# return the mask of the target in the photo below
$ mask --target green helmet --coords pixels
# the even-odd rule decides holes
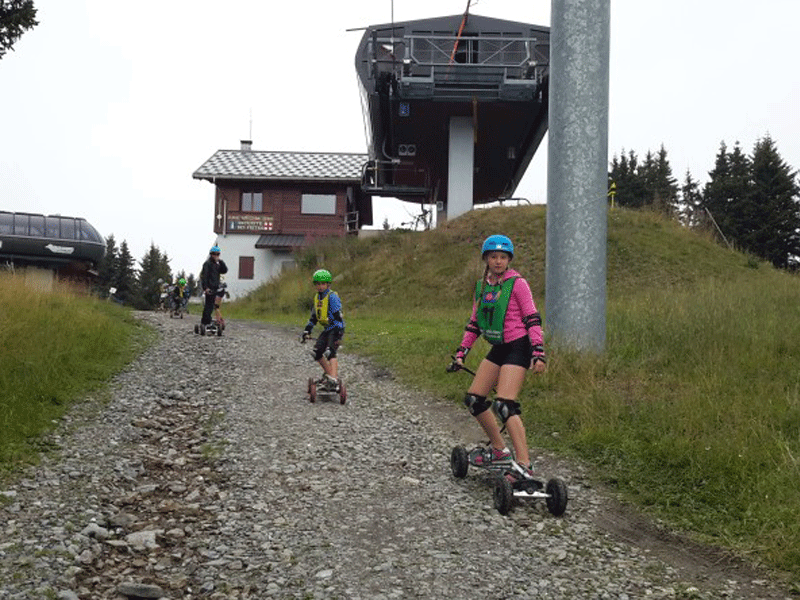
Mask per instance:
[[[328,270],[322,269],[315,271],[312,278],[313,283],[323,282],[325,283],[329,283],[333,280],[331,274]]]
[[[186,285],[186,279],[184,278],[180,278],[178,282],[179,284],[179,285],[183,286]]]

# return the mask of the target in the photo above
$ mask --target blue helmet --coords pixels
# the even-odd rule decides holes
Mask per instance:
[[[212,253],[221,253],[221,250],[219,246],[215,245],[213,245],[209,252]]]
[[[483,244],[481,254],[482,258],[487,252],[498,251],[502,251],[508,253],[511,259],[513,258],[514,250],[513,244],[509,238],[503,235],[494,234],[488,237]]]

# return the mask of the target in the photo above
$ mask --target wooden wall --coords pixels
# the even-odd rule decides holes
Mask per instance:
[[[214,230],[216,234],[229,233],[243,233],[312,234],[316,236],[346,236],[345,218],[347,210],[347,185],[342,183],[338,184],[311,183],[305,184],[284,184],[273,182],[265,182],[260,186],[251,182],[242,182],[235,184],[217,185],[214,215]],[[303,194],[321,194],[336,195],[336,215],[311,214],[301,214],[301,199]],[[263,210],[259,213],[244,213],[240,211],[241,190],[252,191],[261,191],[263,196]],[[222,231],[225,218],[218,220],[217,214],[227,215],[227,232]]]

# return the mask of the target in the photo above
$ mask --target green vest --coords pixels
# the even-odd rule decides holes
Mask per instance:
[[[504,344],[503,334],[505,317],[513,287],[517,277],[511,277],[497,285],[484,285],[483,294],[480,298],[482,281],[478,281],[476,285],[475,298],[478,304],[476,318],[478,326],[486,340],[493,344]]]
[[[316,316],[318,323],[324,327],[327,327],[328,323],[328,316],[329,298],[332,292],[330,289],[328,292],[321,300],[318,293],[314,293],[314,303]]]

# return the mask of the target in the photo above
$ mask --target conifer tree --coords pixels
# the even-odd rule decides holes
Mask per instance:
[[[145,310],[151,310],[158,307],[161,290],[160,280],[171,283],[172,277],[166,254],[162,254],[158,247],[151,241],[151,246],[140,261],[138,294],[136,300],[136,307]]]
[[[117,257],[118,251],[113,233],[106,238],[106,251],[98,265],[98,276],[95,285],[95,292],[102,298],[107,298],[109,294],[109,289],[112,287],[116,272]]]
[[[741,247],[743,236],[743,230],[749,218],[743,216],[747,208],[748,197],[751,191],[749,183],[749,162],[737,143],[732,152],[728,152],[726,144],[722,142],[715,160],[715,166],[709,173],[709,180],[705,187],[703,195],[703,207],[708,210],[725,238],[730,242]]]
[[[690,171],[687,169],[684,182],[681,188],[681,198],[682,198],[678,212],[680,222],[687,227],[696,228],[704,228],[708,226],[708,218],[703,209],[703,198],[698,182],[692,178]]]
[[[615,202],[621,206],[632,208],[652,208],[667,215],[676,215],[679,209],[679,189],[667,157],[667,152],[662,143],[658,153],[654,154],[648,150],[641,164],[635,152],[630,150],[626,156],[624,148],[619,158],[615,155],[612,160],[609,176],[616,187]]]
[[[10,50],[19,39],[23,33],[38,25],[37,12],[33,0],[0,0],[0,60]]]
[[[754,225],[759,217],[755,214],[752,199],[752,174],[750,161],[737,142],[729,156],[730,174],[730,180],[729,184],[730,198],[728,205],[729,214],[728,219],[733,225],[733,236],[736,244],[746,250],[750,249],[747,241]]]
[[[198,294],[198,283],[196,278],[194,274],[190,273],[187,278],[187,288],[188,286],[190,296],[194,296]]]
[[[646,201],[645,188],[636,153],[632,150],[626,155],[624,148],[620,155],[619,159],[614,155],[609,176],[616,187],[615,203],[621,206],[632,208],[640,208],[644,206]]]
[[[795,264],[800,260],[800,191],[795,174],[781,157],[773,140],[768,135],[756,142],[750,160],[752,175],[751,207],[747,214],[751,219],[742,243],[749,250],[780,268],[786,268]]]
[[[136,292],[137,284],[136,272],[134,268],[134,260],[130,253],[126,240],[123,240],[118,251],[115,267],[115,274],[112,287],[116,288],[115,296],[124,304],[128,304],[132,303]]]
[[[643,161],[637,170],[637,175],[640,181],[643,190],[641,205],[643,207],[653,207],[653,198],[655,193],[656,179],[655,159],[652,152],[648,149],[646,153]]]
[[[669,216],[677,216],[680,209],[679,188],[676,180],[672,173],[672,169],[667,156],[667,151],[662,144],[657,154],[652,161],[651,172],[647,182],[649,190],[652,194],[652,206],[658,211]]]

